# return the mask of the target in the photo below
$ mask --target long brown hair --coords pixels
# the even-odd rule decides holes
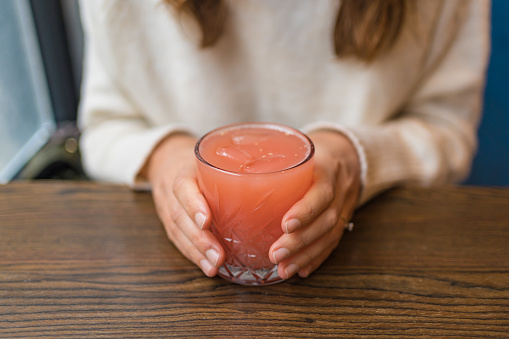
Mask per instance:
[[[352,56],[368,62],[392,47],[397,39],[404,25],[409,7],[409,0],[342,0],[337,16],[333,34],[334,49],[337,56],[342,57]],[[186,13],[192,16],[199,24],[202,34],[201,46],[205,48],[213,45],[220,39],[226,23],[227,12],[224,0],[163,0],[176,7],[178,13]]]

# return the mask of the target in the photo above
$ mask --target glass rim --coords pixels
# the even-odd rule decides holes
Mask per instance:
[[[268,122],[242,122],[238,123],[233,123],[216,128],[208,132],[198,139],[195,145],[194,152],[197,159],[204,164],[215,169],[229,174],[240,175],[262,175],[278,173],[290,170],[303,165],[313,158],[315,151],[314,145],[311,139],[304,133],[297,129],[284,124]],[[201,155],[199,149],[201,142],[207,137],[222,130],[226,130],[243,126],[247,127],[252,126],[274,126],[279,129],[292,131],[293,133],[302,137],[309,143],[310,147],[309,154],[303,160],[292,166],[277,170],[268,172],[259,172],[255,173],[234,171],[225,169],[214,165],[206,161]]]

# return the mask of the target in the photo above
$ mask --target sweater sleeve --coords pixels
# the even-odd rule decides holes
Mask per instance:
[[[138,178],[138,174],[154,148],[162,139],[175,132],[191,132],[177,124],[170,124],[163,126],[151,126],[150,122],[145,119],[142,113],[123,91],[121,86],[105,65],[104,59],[108,57],[108,50],[104,41],[101,22],[97,19],[101,14],[103,3],[99,1],[87,0],[80,3],[86,42],[85,47],[84,75],[79,113],[79,124],[82,134],[80,142],[83,164],[88,175],[92,178],[111,182],[127,184],[136,189],[149,189],[148,183],[142,178]]]
[[[396,117],[379,125],[344,127],[322,122],[308,128],[333,128],[350,138],[358,151],[361,162],[361,176],[363,188],[359,204],[363,204],[378,193],[395,186],[408,184],[429,185],[458,182],[468,174],[476,148],[477,138],[476,132],[480,115],[485,76],[489,53],[489,1],[472,0],[461,4],[461,11],[457,12],[458,8],[453,6],[443,9],[446,13],[440,17],[425,67],[424,77],[410,99]],[[451,19],[458,29],[450,36],[442,36],[443,26],[451,24]]]

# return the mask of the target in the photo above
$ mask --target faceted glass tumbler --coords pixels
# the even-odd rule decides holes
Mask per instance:
[[[209,205],[212,215],[211,231],[218,239],[225,251],[226,256],[224,264],[219,270],[219,275],[227,280],[244,285],[265,285],[282,281],[277,272],[277,266],[269,260],[269,248],[283,233],[281,225],[283,216],[308,190],[313,180],[313,165],[314,147],[310,139],[299,131],[284,125],[265,123],[246,123],[226,126],[212,131],[201,138],[196,145],[195,152],[197,160],[198,178],[199,186]],[[244,132],[248,134],[250,128],[278,129],[301,138],[308,149],[305,158],[292,166],[266,172],[248,173],[223,169],[219,166],[214,166],[201,156],[210,137],[234,129],[237,135]]]

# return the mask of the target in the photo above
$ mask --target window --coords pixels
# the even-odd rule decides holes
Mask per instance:
[[[28,1],[22,0],[2,0],[2,6],[0,6],[0,183],[4,183],[10,180],[39,149],[48,141],[55,129],[55,124],[46,77],[42,61],[30,5]]]

